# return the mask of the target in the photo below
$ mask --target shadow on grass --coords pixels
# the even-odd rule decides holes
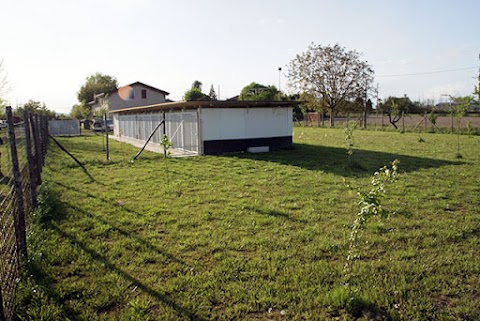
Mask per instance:
[[[350,292],[346,287],[342,287],[331,290],[328,298],[330,305],[334,308],[332,316],[340,319],[341,316],[346,314],[349,315],[349,319],[358,320],[356,319],[367,320],[392,320],[392,315],[386,310],[376,304],[372,301],[357,292]]]
[[[68,320],[76,321],[83,320],[79,318],[79,311],[71,307],[67,304],[65,304],[65,300],[51,285],[56,282],[51,275],[47,273],[48,269],[44,268],[39,260],[30,259],[28,263],[28,274],[23,277],[25,279],[21,282],[26,282],[25,280],[28,280],[39,286],[39,288],[32,288],[35,295],[37,291],[42,292],[51,300],[56,303],[56,306],[60,308],[63,316],[68,316]],[[27,321],[27,317],[22,309],[27,305],[33,304],[29,300],[36,299],[34,295],[25,295],[25,293],[21,293],[21,295],[17,296],[18,304],[22,305],[19,308],[17,305],[17,316],[23,316]],[[42,253],[43,257],[42,258],[45,262],[47,259],[45,253]],[[22,283],[19,288],[22,289]],[[24,285],[25,288],[29,287]]]
[[[157,247],[144,239],[130,233],[121,228],[114,225],[110,222],[81,208],[67,203],[65,206],[70,208],[74,210],[78,213],[82,213],[82,214],[98,221],[106,225],[110,226],[113,230],[117,232],[121,235],[125,237],[129,238],[143,245],[148,249],[154,252],[156,252],[174,262],[179,263],[183,265],[188,265],[185,261],[177,258],[171,254]]]
[[[350,162],[345,148],[304,144],[294,144],[294,148],[290,150],[277,151],[268,153],[260,153],[256,154],[252,153],[236,154],[231,157],[278,163],[316,171],[322,171],[343,176],[369,176],[380,168],[389,164],[396,159],[400,160],[400,170],[405,172],[415,171],[421,169],[436,168],[449,165],[459,165],[465,163],[460,161],[451,161],[389,153],[365,150],[355,150],[352,159],[357,166],[348,166]]]
[[[199,317],[167,296],[149,287],[131,275],[116,266],[105,256],[98,253],[84,242],[71,233],[68,233],[62,230],[58,223],[65,219],[67,210],[70,208],[102,223],[111,226],[113,230],[126,237],[128,237],[143,245],[150,250],[154,251],[166,257],[172,261],[185,265],[185,262],[162,250],[147,241],[111,224],[105,220],[82,209],[60,201],[57,193],[46,184],[41,192],[41,200],[40,209],[36,218],[39,229],[44,233],[49,233],[53,232],[59,235],[74,246],[78,246],[93,259],[101,263],[103,267],[113,272],[134,285],[150,296],[157,299],[173,309],[184,319],[197,320],[203,320],[203,318]],[[36,291],[35,284],[40,286],[41,291],[48,297],[47,302],[55,302],[55,306],[60,307],[63,317],[67,316],[72,320],[82,320],[79,310],[71,307],[66,303],[67,297],[58,293],[52,285],[56,283],[54,275],[51,275],[51,269],[46,265],[49,260],[47,251],[40,253],[40,256],[32,254],[32,259],[29,261],[28,274],[27,278],[31,281],[24,285],[24,290],[22,290],[19,303],[21,306],[18,310],[21,315],[26,315],[28,306],[33,309],[42,302],[31,302],[38,299],[35,295]],[[45,299],[41,295],[40,298]]]
[[[277,210],[271,209],[266,209],[259,207],[255,207],[247,206],[244,208],[255,213],[257,213],[268,216],[276,218],[280,218],[288,220],[294,222],[300,222],[304,223],[307,221],[299,220],[286,213]]]
[[[99,156],[94,160],[85,160],[84,164],[101,164],[105,165],[118,162],[120,161],[106,161],[100,160],[105,154],[105,142],[104,137],[96,137],[91,135],[89,136],[82,136],[83,139],[76,137],[75,138],[69,137],[62,137],[61,142],[67,149],[83,155],[88,155]],[[123,155],[117,155],[117,157],[125,157],[129,159],[135,155],[138,152],[139,148],[124,143],[120,143],[115,140],[110,138],[109,143],[111,154],[113,150]],[[158,154],[143,154],[142,159],[159,159],[163,158],[163,154]],[[105,136],[100,134],[97,136]]]
[[[158,253],[166,257],[172,261],[185,265],[187,265],[187,263],[177,258],[171,254],[155,246],[149,242],[144,239],[134,235],[112,224],[112,222],[105,220],[97,215],[92,214],[84,209],[68,203],[61,203],[63,208],[68,207],[84,215],[97,220],[98,221],[109,226],[120,234],[124,236],[132,239],[145,246],[149,249]],[[113,206],[118,208],[122,210],[133,214],[137,216],[141,216],[140,213],[129,208],[112,201],[79,189],[72,186],[68,186],[60,182],[52,182],[61,187],[71,190],[75,192],[80,193],[86,196],[97,199],[107,204],[107,206]]]
[[[141,216],[141,213],[140,213],[121,204],[112,200],[100,197],[97,195],[79,189],[73,186],[69,186],[64,184],[64,183],[56,181],[52,181],[52,183],[61,187],[78,193],[88,197],[97,199],[105,203],[110,206],[116,207],[122,209],[122,210],[135,215],[137,216]]]
[[[77,238],[73,235],[62,230],[55,224],[51,224],[51,229],[53,230],[66,239],[73,245],[79,247],[93,259],[99,262],[107,269],[115,273],[124,279],[130,282],[147,294],[157,299],[173,309],[178,313],[191,320],[205,320],[198,316],[193,312],[177,303],[167,296],[151,288],[121,269],[116,266],[105,257],[89,247],[88,245]]]

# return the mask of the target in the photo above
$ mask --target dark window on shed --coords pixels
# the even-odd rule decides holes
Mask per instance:
[[[142,99],[146,99],[147,97],[147,91],[146,89],[142,89],[141,92],[141,97]]]

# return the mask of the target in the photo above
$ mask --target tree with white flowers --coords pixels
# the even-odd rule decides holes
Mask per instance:
[[[288,74],[289,82],[292,87],[302,92],[306,92],[316,97],[316,99],[325,101],[330,111],[330,125],[334,127],[334,110],[343,104],[348,101],[352,101],[358,97],[364,97],[366,91],[372,82],[374,72],[368,62],[360,59],[361,54],[354,50],[349,50],[337,44],[333,46],[323,46],[312,43],[305,52],[299,54],[290,62]]]

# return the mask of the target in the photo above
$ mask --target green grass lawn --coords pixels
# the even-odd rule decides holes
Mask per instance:
[[[58,139],[64,146],[84,163],[94,182],[59,148],[50,144],[41,194],[42,209],[32,218],[29,236],[31,277],[22,281],[18,315],[27,320],[290,320],[480,320],[480,136],[460,136],[462,158],[457,158],[457,136],[441,134],[408,134],[358,130],[354,132],[355,152],[350,167],[342,129],[295,128],[294,132],[295,149],[263,154],[245,154],[168,159],[168,184],[164,156],[146,152],[133,164],[128,161],[138,150],[126,144],[111,142],[111,161],[105,161],[102,137],[96,136]],[[371,174],[390,162],[400,159],[400,174],[397,182],[387,187],[387,195],[382,205],[392,213],[387,219],[372,219],[361,235],[361,259],[355,262],[354,281],[361,304],[352,307],[346,305],[341,290],[351,224],[359,211],[357,191],[369,191]]]

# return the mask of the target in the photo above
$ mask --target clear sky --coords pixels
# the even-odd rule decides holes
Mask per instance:
[[[13,107],[32,99],[45,102],[48,108],[63,113],[68,113],[77,101],[76,94],[88,75],[99,72],[115,76],[121,86],[139,81],[172,93],[168,98],[179,101],[195,80],[203,82],[203,91],[208,93],[211,83],[222,100],[237,95],[243,87],[253,81],[278,86],[279,82],[278,66],[283,68],[280,77],[282,91],[286,89],[287,64],[298,54],[305,50],[310,43],[326,45],[338,44],[363,53],[362,59],[368,61],[375,71],[375,83],[379,84],[380,97],[406,94],[413,99],[442,99],[442,94],[463,95],[472,93],[478,74],[480,47],[480,0],[256,0],[171,0],[2,0],[0,6],[0,57],[7,73],[11,89],[7,98]],[[408,77],[404,74],[422,74]],[[391,77],[385,75],[405,75]],[[455,71],[432,73],[447,70]]]

